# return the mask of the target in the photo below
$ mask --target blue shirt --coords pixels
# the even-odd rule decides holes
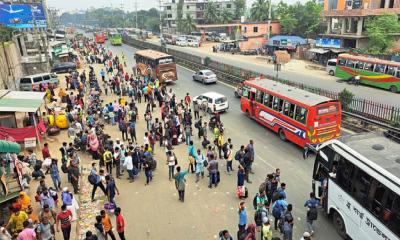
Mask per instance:
[[[101,178],[98,174],[97,176],[97,172],[95,168],[92,168],[90,172],[90,175],[92,175],[96,176],[96,184],[98,184],[101,180]]]
[[[237,186],[244,186],[245,176],[245,172],[238,171],[237,176]]]
[[[247,213],[245,208],[244,210],[240,210],[238,211],[239,217],[239,225],[246,225],[247,223]]]
[[[52,177],[58,177],[59,175],[59,173],[58,168],[56,164],[52,164],[51,167],[51,173]]]
[[[318,199],[312,198],[308,200],[307,200],[304,205],[305,207],[309,207],[309,208],[313,207],[317,207],[318,206],[320,201]]]
[[[71,206],[72,204],[72,198],[70,193],[68,192],[62,192],[62,193],[61,197],[64,204],[68,206]]]
[[[191,146],[188,146],[188,152],[189,156],[196,157],[196,153],[195,149],[193,145],[189,145]]]

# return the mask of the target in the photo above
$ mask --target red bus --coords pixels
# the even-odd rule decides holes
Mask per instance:
[[[320,144],[326,141],[340,136],[341,122],[341,106],[339,101],[315,94],[287,85],[270,80],[265,79],[257,80],[245,81],[242,88],[241,103],[241,110],[256,121],[276,132],[282,141],[288,140],[304,148],[308,144],[315,146]]]
[[[106,34],[103,32],[99,32],[95,33],[95,42],[101,44],[105,43],[106,39]]]

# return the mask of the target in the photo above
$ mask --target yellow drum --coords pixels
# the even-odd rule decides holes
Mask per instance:
[[[48,122],[49,126],[54,126],[55,118],[54,120],[54,115],[50,115],[46,116],[48,117]]]
[[[65,129],[68,128],[68,120],[66,115],[64,114],[59,114],[58,116],[57,114],[55,121],[55,125],[61,129]]]
[[[120,103],[118,103],[122,106],[125,106],[126,102],[126,100],[123,96],[120,100]]]

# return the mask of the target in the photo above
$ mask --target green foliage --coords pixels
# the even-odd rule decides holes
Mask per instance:
[[[65,13],[61,15],[60,19],[61,23],[65,25],[69,23],[78,24],[86,24],[98,26],[102,28],[119,28],[124,27],[131,28],[136,26],[136,12],[125,12],[119,9],[115,9],[103,8],[95,9],[93,8],[88,10],[83,14],[79,13],[73,14]],[[138,28],[150,30],[154,32],[158,32],[159,30],[160,18],[158,9],[152,8],[147,11],[145,10],[141,10],[137,12],[137,24]]]
[[[309,37],[313,38],[317,36],[320,32],[321,28],[322,19],[320,14],[323,9],[322,5],[318,4],[315,0],[309,0],[304,4],[298,2],[292,5],[288,5],[282,1],[274,7],[274,14],[280,22],[281,26],[281,33],[288,35],[298,35],[304,37]]]
[[[12,37],[12,31],[14,31],[10,28],[5,27],[1,26],[0,27],[0,42],[4,42],[11,41]]]
[[[211,58],[209,57],[205,57],[204,60],[204,64],[205,66],[209,66],[209,65],[211,62]]]
[[[223,9],[223,12],[222,10],[221,15],[219,19],[219,22],[224,24],[232,22],[233,18],[233,16],[232,12],[228,9]]]
[[[339,101],[341,102],[342,108],[345,112],[347,110],[349,105],[350,105],[354,97],[354,94],[350,91],[345,88],[339,94]]]
[[[177,6],[177,18],[176,18],[178,30],[179,32],[183,31],[183,8],[184,0],[179,0]]]
[[[246,6],[246,0],[234,0],[235,9],[234,13],[233,18],[237,20],[241,18],[241,16],[243,16],[245,12]]]
[[[367,48],[367,52],[371,54],[385,54],[389,53],[394,45],[395,40],[393,34],[400,32],[400,25],[398,17],[396,14],[385,14],[373,17],[372,17],[367,20],[365,24],[366,28],[366,34],[369,38],[369,43]]]
[[[252,5],[250,11],[251,16],[252,20],[259,21],[264,21],[268,20],[269,6],[269,1],[265,0],[256,0]]]
[[[190,14],[186,14],[186,18],[182,21],[182,32],[189,34],[196,29],[196,25],[195,21],[191,16]]]
[[[208,1],[205,6],[204,15],[205,20],[209,23],[214,23],[218,22],[219,18],[220,11],[217,8],[216,2]]]

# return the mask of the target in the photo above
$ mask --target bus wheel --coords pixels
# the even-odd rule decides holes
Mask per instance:
[[[330,70],[329,73],[331,76],[334,76],[334,71],[332,70]]]
[[[347,237],[345,224],[342,218],[338,212],[334,211],[333,216],[333,222],[334,226],[336,229],[338,233],[341,237],[345,239]]]
[[[284,131],[281,127],[278,131],[279,138],[283,141],[286,141],[287,139],[285,135]]]
[[[398,90],[396,86],[392,85],[389,89],[390,91],[394,93],[398,92]]]

